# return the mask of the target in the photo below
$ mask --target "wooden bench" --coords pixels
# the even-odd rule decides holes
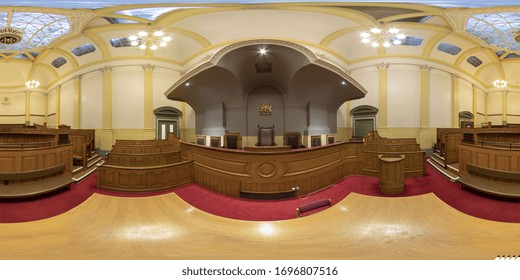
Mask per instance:
[[[294,198],[296,195],[296,190],[289,190],[273,192],[262,192],[258,191],[240,190],[240,197],[243,198],[249,199],[264,200],[272,200],[281,199]]]
[[[314,201],[313,201],[306,204],[300,206],[296,208],[296,212],[298,217],[301,217],[301,214],[324,207],[327,207],[332,205],[332,203],[331,199],[322,199]]]
[[[54,166],[46,168],[28,171],[14,172],[0,172],[0,180],[3,184],[0,184],[0,198],[20,198],[40,195],[55,191],[64,188],[68,188],[70,184],[74,181],[68,173],[64,173],[65,169],[65,165],[61,164],[61,165]]]
[[[520,173],[493,169],[482,167],[472,164],[467,164],[468,174],[462,173],[458,181],[461,183],[462,188],[468,188],[492,195],[513,198],[520,198]]]

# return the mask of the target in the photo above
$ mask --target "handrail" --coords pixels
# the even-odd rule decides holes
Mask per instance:
[[[22,150],[25,148],[35,148],[48,147],[52,147],[54,142],[55,143],[57,142],[55,141],[47,141],[43,142],[36,142],[16,143],[0,143],[0,149],[3,148],[21,148]]]
[[[482,146],[480,147],[485,147],[486,145],[490,146],[505,147],[510,149],[511,150],[514,148],[519,148],[520,150],[520,143],[508,142],[503,142],[489,141],[477,140],[475,144],[478,145]]]

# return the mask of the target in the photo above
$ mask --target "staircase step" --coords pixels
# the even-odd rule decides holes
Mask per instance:
[[[96,161],[96,164],[94,164],[90,165],[87,169],[82,171],[78,173],[73,175],[72,179],[77,182],[82,180],[91,174],[96,170],[97,170],[97,166],[105,162],[100,158],[100,160]]]
[[[439,172],[446,177],[451,181],[454,182],[459,181],[457,180],[461,177],[459,175],[443,167],[442,165],[435,161],[430,158],[426,160],[428,161],[427,162]]]

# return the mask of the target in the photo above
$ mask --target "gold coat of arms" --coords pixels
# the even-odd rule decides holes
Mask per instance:
[[[272,105],[270,105],[266,102],[265,102],[261,104],[259,110],[259,114],[262,116],[268,116],[272,115]]]

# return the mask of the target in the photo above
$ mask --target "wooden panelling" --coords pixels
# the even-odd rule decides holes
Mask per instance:
[[[102,189],[108,189],[112,190],[133,192],[138,191],[151,191],[172,188],[192,182],[193,178],[193,162],[189,161],[167,165],[144,167],[126,167],[109,165],[105,164],[98,167],[97,186]]]
[[[45,148],[40,148],[25,150],[0,150],[0,171],[4,172],[8,171],[12,172],[23,171],[27,171],[45,168],[62,164],[65,166],[65,174],[72,174],[72,147],[71,143],[66,145],[62,145]]]
[[[180,162],[180,152],[178,151],[176,152],[155,153],[145,154],[131,154],[109,153],[107,156],[107,164],[112,165],[134,167],[154,166],[170,164]]]
[[[139,154],[152,153],[158,153],[171,152],[175,151],[175,147],[172,145],[162,145],[158,146],[152,145],[145,145],[141,146],[135,145],[126,146],[118,145],[114,145],[112,148],[112,152],[115,153]]]
[[[466,144],[463,143],[459,146],[460,150],[460,156],[461,160],[459,163],[459,168],[461,173],[468,173],[466,165],[471,164],[481,167],[505,171],[520,172],[520,149],[499,149],[491,147],[483,147],[478,145]]]
[[[425,151],[417,151],[415,152],[390,153],[370,152],[364,152],[364,157],[363,174],[370,176],[378,177],[380,173],[380,165],[379,156],[382,155],[386,157],[397,157],[401,155],[405,156],[403,160],[404,164],[404,170],[405,178],[425,176]]]
[[[189,143],[181,143],[181,152],[184,158],[194,161],[194,182],[214,191],[239,198],[241,190],[257,192],[283,192],[296,187],[300,188],[298,194],[306,194],[324,188],[348,175],[359,174],[361,164],[360,159],[362,143],[346,143],[333,144],[310,149],[287,151],[282,151],[275,153],[271,153],[240,151],[225,149],[217,149]]]

